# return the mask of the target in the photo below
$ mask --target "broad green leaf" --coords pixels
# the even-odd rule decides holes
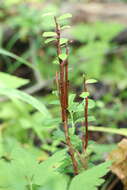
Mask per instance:
[[[2,190],[6,189],[4,190],[27,190],[26,185],[26,181],[23,180],[25,179],[21,180],[22,178],[20,177],[22,177],[19,171],[18,170],[16,171],[12,168],[14,167],[10,165],[12,164],[2,161],[4,160],[0,160],[0,169],[1,167],[0,174],[0,187]]]
[[[43,104],[35,98],[30,95],[26,94],[26,93],[16,89],[6,88],[0,88],[0,95],[2,95],[7,96],[7,97],[12,99],[16,98],[21,100],[31,105],[39,111],[45,116],[48,115],[46,116],[50,116],[50,114],[47,109],[44,105],[45,104]]]
[[[89,96],[89,92],[85,92],[81,93],[80,97],[85,98]]]
[[[88,79],[88,81],[87,79],[85,83],[87,84],[96,83],[97,83],[97,80],[95,79]]]
[[[97,190],[100,185],[104,182],[104,179],[101,178],[109,171],[109,168],[111,164],[110,162],[106,162],[104,163],[103,163],[97,166],[95,166],[92,168],[85,171],[73,178],[71,183],[70,186],[69,190]]]
[[[4,88],[18,88],[26,84],[28,84],[29,80],[20,78],[9,74],[8,73],[0,72],[0,89],[1,87]]]
[[[0,48],[0,54],[10,57],[17,60],[17,61],[22,63],[23,64],[24,64],[33,69],[36,69],[34,66],[24,59],[23,58],[16,55],[15,54],[8,51]]]
[[[45,41],[46,45],[47,43],[57,40],[54,38],[50,38],[46,40]]]
[[[54,32],[44,32],[43,35],[43,37],[50,37],[58,35]]]
[[[65,60],[67,59],[67,54],[63,53],[59,55],[59,58],[64,61]]]
[[[35,178],[37,184],[43,185],[46,181],[48,181],[53,175],[58,173],[57,170],[61,165],[63,161],[65,158],[66,149],[64,149],[64,150],[56,152],[53,156],[50,157],[45,161],[40,164],[39,169],[37,172],[38,172]]]
[[[37,160],[37,158],[33,153],[28,150],[17,146],[18,147],[13,147],[13,148],[12,152],[10,156],[12,159],[13,160],[9,163],[10,162],[5,162],[2,160],[0,160],[0,165],[2,170],[0,170],[0,187],[3,187],[3,189],[16,190],[27,190],[30,186],[31,184],[36,185],[43,185],[48,181],[54,177],[52,176],[59,175],[59,174],[56,169],[61,165],[61,163],[64,158],[65,152],[67,150],[61,151],[56,153],[45,161],[39,164]]]
[[[52,179],[51,177],[44,186],[38,189],[39,190],[67,190],[69,179],[69,177],[65,175],[63,175],[59,173],[56,174],[55,173],[53,177],[52,175]]]
[[[58,20],[62,20],[67,19],[72,17],[72,14],[68,13],[64,14],[59,17],[58,16]]]
[[[64,38],[61,38],[60,41],[60,45],[65,44],[67,43],[68,39]]]

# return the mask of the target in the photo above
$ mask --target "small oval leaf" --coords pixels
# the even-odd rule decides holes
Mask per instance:
[[[58,35],[54,32],[44,32],[43,35],[43,37],[50,37]]]
[[[68,13],[64,14],[59,17],[58,16],[58,20],[62,20],[67,19],[72,17],[72,14]]]
[[[59,63],[58,59],[55,59],[53,62],[53,64],[58,65]]]
[[[63,53],[59,55],[59,58],[64,61],[65,60],[67,59],[67,54]]]
[[[66,25],[61,27],[62,30],[67,29],[71,28],[70,27],[69,25]]]
[[[46,40],[45,40],[44,44],[45,42],[47,45],[47,43],[57,40],[54,38],[50,38]]]
[[[85,92],[81,93],[80,97],[85,98],[89,96],[89,92]]]
[[[60,45],[65,44],[67,43],[68,39],[64,38],[61,38],[60,41]]]
[[[95,79],[88,79],[88,81],[87,79],[85,83],[87,84],[96,83],[97,83],[97,80]]]

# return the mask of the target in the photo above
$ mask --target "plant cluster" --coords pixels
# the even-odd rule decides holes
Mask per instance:
[[[56,32],[44,32],[42,36],[47,38],[45,42],[46,43],[53,41],[57,42],[56,43],[57,55],[56,63],[60,64],[59,65],[59,72],[60,73],[56,72],[56,80],[58,95],[60,101],[61,111],[61,120],[64,130],[65,137],[67,146],[68,146],[70,156],[72,161],[75,176],[79,173],[78,170],[78,163],[75,157],[76,151],[78,155],[79,156],[83,166],[81,166],[86,168],[86,161],[84,156],[84,160],[80,154],[85,154],[88,144],[88,118],[89,98],[88,100],[89,93],[87,89],[87,84],[91,83],[95,83],[97,81],[94,79],[90,79],[86,80],[84,75],[83,78],[85,79],[83,80],[84,86],[84,92],[79,96],[84,100],[79,103],[73,102],[72,102],[68,104],[69,90],[69,81],[68,76],[69,72],[68,69],[69,63],[68,65],[69,47],[68,49],[69,44],[69,40],[61,37],[61,33],[63,29],[65,29],[71,27],[67,25],[63,25],[63,23],[59,23],[62,21],[71,17],[71,14],[67,13],[59,17],[58,18],[54,17],[54,20],[56,28]],[[82,149],[81,153],[73,147],[73,145],[71,142],[71,136],[73,137],[75,129],[76,129],[76,122],[74,121],[75,113],[76,111],[78,114],[83,111],[84,115],[84,119],[81,121],[83,122],[78,124],[81,125],[82,131],[81,137],[82,143]],[[69,116],[70,116],[72,124],[71,129],[70,131],[69,128]],[[74,101],[75,96],[71,96],[74,98],[70,101]],[[78,117],[76,121],[80,119]]]
[[[0,67],[3,70],[0,73],[0,130],[0,164],[1,168],[0,177],[0,189],[11,190],[18,190],[22,189],[27,190],[80,190],[84,189],[89,190],[94,190],[99,188],[105,190],[109,186],[109,181],[104,182],[102,178],[109,170],[111,163],[107,162],[102,163],[105,159],[105,155],[112,150],[116,146],[117,135],[107,135],[107,133],[116,134],[127,136],[127,129],[116,129],[125,125],[126,117],[126,72],[125,68],[126,56],[125,49],[119,53],[119,46],[110,43],[111,38],[124,28],[122,25],[112,23],[105,27],[105,23],[83,24],[85,23],[76,24],[71,28],[68,23],[71,16],[70,12],[59,17],[54,17],[46,12],[59,12],[58,7],[51,5],[46,6],[42,11],[33,6],[29,7],[29,3],[19,4],[16,9],[7,2],[13,2],[13,0],[7,0],[0,12],[1,25],[0,30],[0,56],[1,54]],[[14,32],[10,37],[6,36],[7,28],[2,26],[4,22],[9,27],[9,31]],[[51,84],[54,78],[57,89],[50,93],[53,89]],[[41,32],[45,38],[45,43],[42,43]],[[48,48],[45,44],[53,42]],[[13,75],[19,75],[23,71],[20,78]],[[98,82],[90,77],[98,79]],[[29,76],[24,72],[31,73]],[[44,91],[45,96],[41,96]],[[68,39],[63,36],[69,36]],[[73,93],[69,92],[73,89]],[[7,17],[8,13],[11,16]]]
[[[68,146],[64,150],[58,151],[45,161],[42,162],[42,158],[39,158],[40,151],[35,152],[35,149],[32,150],[26,147],[21,147],[18,142],[13,142],[11,146],[11,151],[8,150],[8,145],[6,150],[6,142],[9,139],[4,139],[3,134],[1,137],[1,158],[0,163],[1,167],[0,180],[0,187],[11,190],[24,189],[36,190],[40,189],[51,188],[52,180],[54,184],[54,190],[61,188],[70,190],[75,189],[75,190],[80,189],[85,185],[87,186],[87,189],[95,189],[105,181],[100,178],[107,173],[110,163],[106,162],[97,166],[92,167],[91,166],[89,170],[88,162],[88,158],[91,153],[91,149],[88,148],[88,121],[89,123],[88,110],[89,108],[93,107],[93,101],[88,98],[89,94],[87,88],[87,84],[96,82],[96,79],[85,79],[85,76],[83,76],[84,90],[80,95],[81,101],[76,103],[74,94],[69,95],[68,59],[69,53],[68,47],[69,43],[67,39],[61,37],[61,25],[58,22],[72,16],[69,14],[65,14],[57,18],[54,17],[56,29],[56,32],[46,32],[42,35],[47,38],[46,43],[54,40],[56,41],[57,57],[57,63],[58,61],[60,71],[56,72],[57,94],[58,98],[59,96],[61,111],[61,123],[63,128],[64,134],[65,144]],[[50,114],[46,108],[40,101],[33,97],[20,90],[15,89],[29,82],[27,80],[18,78],[1,72],[1,83],[0,94],[7,97],[11,99],[19,110],[25,114],[21,120],[22,121],[27,116],[30,120],[28,113],[24,109],[22,105],[19,100],[21,100],[31,105],[39,111],[43,120],[49,120],[51,123],[52,121]],[[77,122],[79,123],[80,133],[76,134],[76,126]],[[77,177],[71,178],[67,174],[69,172]],[[32,117],[33,126],[36,119],[33,113],[33,119]],[[95,177],[95,172],[99,170],[99,171]],[[38,134],[39,130],[35,130]],[[69,166],[73,165],[73,169]],[[64,29],[67,26],[62,26]],[[93,178],[92,183],[90,178]],[[69,129],[69,127],[71,121],[71,125]],[[61,141],[64,143],[64,140]],[[3,128],[4,131],[4,125]]]

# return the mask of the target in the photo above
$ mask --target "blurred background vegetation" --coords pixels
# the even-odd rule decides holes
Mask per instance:
[[[85,10],[86,3],[92,6],[92,2],[96,4],[96,7],[108,2],[114,9],[116,2],[127,9],[126,0],[79,0],[49,0],[51,1],[43,0],[0,0],[0,70],[7,73],[30,80],[30,83],[20,89],[39,98],[49,109],[54,118],[58,118],[59,116],[58,105],[54,105],[56,97],[51,92],[56,88],[54,81],[55,72],[58,66],[53,64],[56,53],[55,48],[53,44],[48,45],[44,44],[44,40],[42,36],[43,31],[53,30],[54,26],[54,21],[51,19],[44,18],[44,14],[48,12],[54,12],[59,15],[65,12],[70,12],[73,16],[72,20],[70,24],[72,27],[64,32],[63,35],[68,37],[70,41],[70,53],[69,60],[70,68],[69,72],[70,80],[70,88],[71,92],[79,94],[82,92],[83,84],[82,76],[84,72],[89,77],[97,79],[98,83],[89,87],[89,91],[91,92],[91,98],[96,99],[96,106],[93,110],[92,113],[95,117],[94,125],[112,128],[125,128],[127,121],[127,41],[126,22],[122,22],[122,18],[117,20],[118,15],[114,16],[116,20],[105,19],[105,15],[100,15],[101,19],[91,19],[91,14],[84,12],[83,13],[83,6]],[[45,123],[38,112],[33,112],[30,106],[20,102],[9,102],[4,99],[0,99],[0,120],[1,124],[5,130],[5,136],[7,141],[11,144],[10,142],[19,141],[23,143],[32,144],[40,146],[46,151],[53,152],[59,144],[59,140],[52,141],[52,132],[58,123],[53,120],[53,122]],[[122,136],[116,135],[109,135],[100,133],[92,134],[92,139],[96,140],[101,143],[108,143],[112,144],[120,140]],[[15,54],[30,62],[30,63],[37,68],[33,70],[28,66],[23,64],[15,58]],[[122,5],[121,3],[126,3]],[[82,10],[80,11],[81,6]]]
[[[0,136],[2,133],[3,139],[4,149],[1,148],[1,135],[0,138],[0,154],[7,152],[16,144],[19,142],[27,147],[32,147],[32,152],[38,155],[39,149],[33,149],[38,146],[41,151],[41,156],[40,160],[45,160],[51,154],[64,146],[61,142],[63,138],[63,134],[60,129],[59,132],[56,128],[61,128],[60,124],[60,111],[58,102],[55,95],[52,91],[56,90],[55,80],[54,79],[56,70],[58,70],[58,66],[55,62],[56,52],[54,44],[45,44],[42,36],[42,32],[54,30],[54,21],[48,17],[44,17],[44,13],[52,12],[58,15],[68,12],[74,16],[70,22],[71,28],[64,31],[61,35],[70,39],[69,69],[70,85],[70,91],[77,94],[77,101],[83,88],[83,81],[82,77],[84,72],[88,78],[94,78],[98,80],[98,83],[89,86],[91,97],[96,101],[95,106],[89,114],[96,118],[91,119],[90,125],[94,125],[100,127],[105,127],[108,129],[125,129],[127,122],[127,14],[127,0],[51,0],[0,0],[0,71],[30,80],[25,82],[19,81],[25,85],[19,89],[40,99],[43,104],[47,106],[49,113],[52,117],[52,119],[43,118],[40,112],[34,110],[31,106],[17,100],[10,101],[0,96]],[[103,159],[105,152],[111,151],[115,144],[121,140],[122,136],[114,134],[110,134],[99,132],[90,132],[90,138],[99,143],[94,150],[98,154],[93,157],[94,162]],[[6,80],[6,84],[14,88],[21,85],[12,81]],[[0,82],[4,79],[4,75],[0,74]],[[30,66],[34,66],[33,70]],[[74,138],[74,143],[77,143]]]

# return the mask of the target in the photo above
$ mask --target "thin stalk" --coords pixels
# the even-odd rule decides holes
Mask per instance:
[[[83,158],[82,157],[78,151],[76,151],[80,161],[81,161],[81,163],[84,169],[87,169],[87,160]]]
[[[64,129],[66,141],[66,143],[69,149],[69,153],[71,158],[74,171],[74,175],[78,175],[78,164],[75,158],[75,154],[73,153],[75,153],[73,147],[71,143],[70,137],[68,131],[68,127],[66,126],[68,126],[65,120],[64,122]]]
[[[57,71],[56,70],[56,75],[55,79],[57,88],[59,98],[60,98],[60,94],[59,83],[59,75]]]
[[[85,151],[88,145],[89,134],[88,131],[88,97],[86,97],[85,100],[85,114],[84,112],[85,116],[84,114],[85,118],[85,130],[86,128],[85,133]]]
[[[71,158],[74,171],[74,174],[77,175],[78,173],[78,164],[75,158],[75,151],[71,143],[71,140],[69,135],[68,126],[68,93],[68,63],[67,59],[65,60],[64,61],[59,58],[59,56],[61,53],[62,52],[60,42],[61,33],[59,24],[58,23],[56,17],[54,17],[55,22],[56,26],[57,41],[56,45],[57,49],[57,54],[59,62],[60,70],[60,79],[56,81],[60,82],[59,83],[59,92],[61,107],[61,115],[64,128],[65,137],[67,146],[68,146],[69,152]],[[66,48],[66,52],[68,55],[68,48]]]
[[[69,86],[68,73],[68,61],[66,58],[65,71],[65,81],[67,82],[65,82],[66,96],[66,109],[68,106],[68,90]],[[67,45],[66,47],[66,53],[68,57],[69,51]],[[68,117],[68,112],[67,115]]]
[[[84,114],[85,121],[82,126],[83,127],[83,131],[85,131],[85,136],[83,133],[82,136],[82,151],[85,152],[87,148],[88,144],[89,137],[88,128],[88,97],[85,98]],[[87,87],[85,83],[85,78],[84,80],[84,92],[87,92]]]
[[[31,182],[29,185],[30,189],[31,190],[33,190],[33,186]]]

